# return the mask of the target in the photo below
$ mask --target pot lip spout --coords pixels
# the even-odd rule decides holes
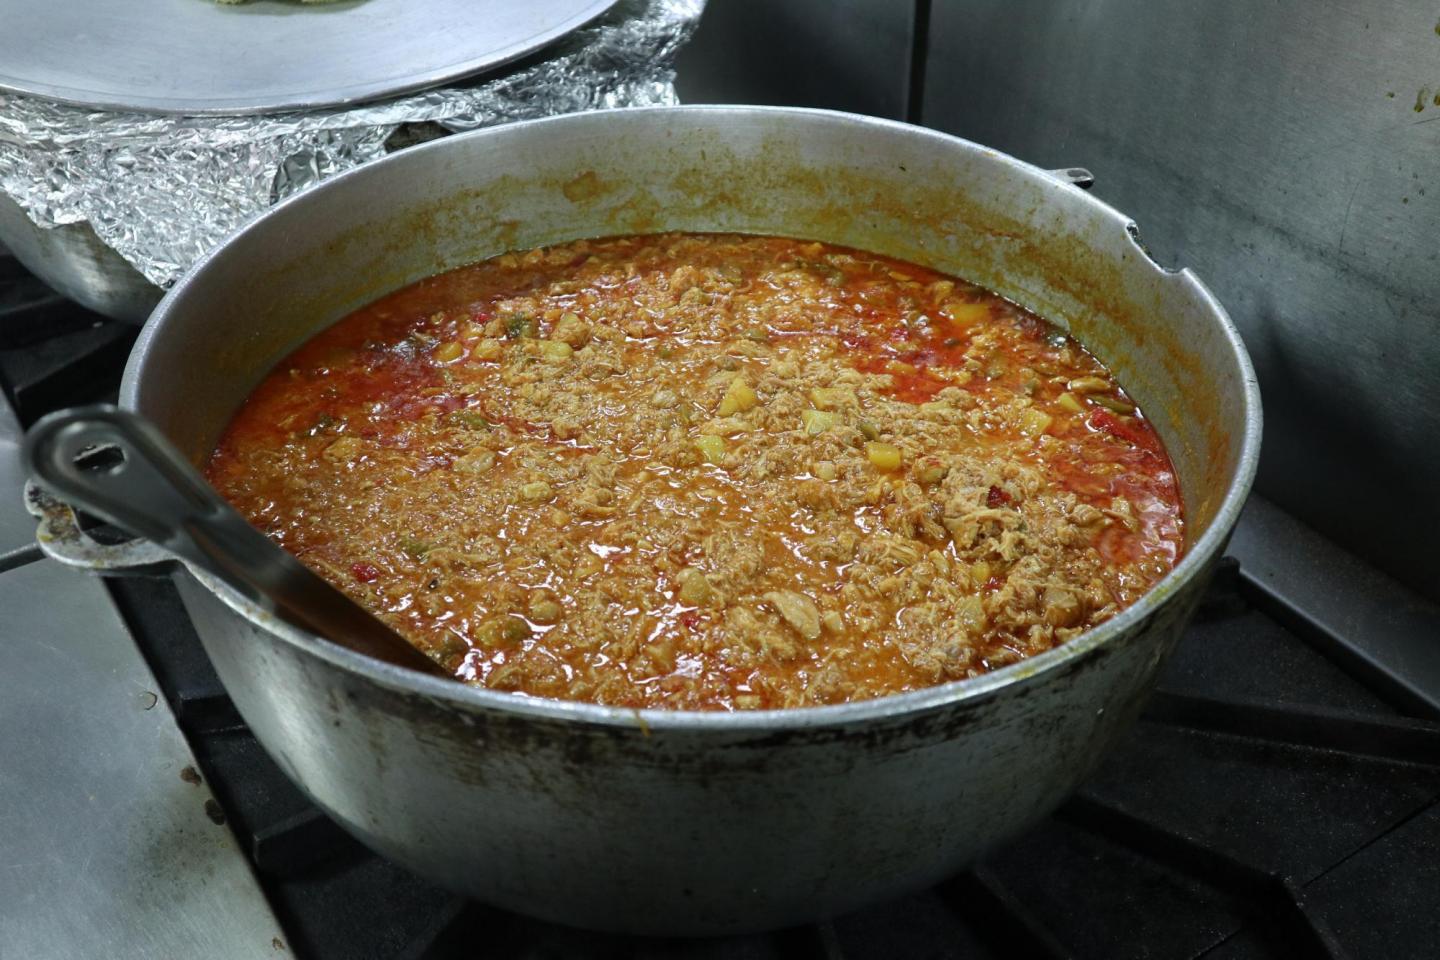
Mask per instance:
[[[866,724],[982,702],[1085,659],[1120,638],[1142,630],[1169,599],[1206,570],[1219,555],[1237,521],[1256,474],[1262,430],[1260,395],[1254,370],[1236,326],[1210,290],[1190,269],[1166,270],[1145,255],[1141,259],[1167,283],[1183,285],[1219,326],[1226,350],[1225,362],[1238,373],[1243,428],[1234,469],[1210,524],[1169,573],[1135,603],[1101,625],[1058,647],[983,675],[910,692],[839,705],[738,712],[616,708],[588,703],[541,699],[474,687],[373,660],[273,618],[203,572],[193,571],[200,583],[254,625],[329,665],[396,692],[423,697],[464,712],[504,714],[645,732],[708,732],[743,735]],[[1051,172],[964,139],[895,121],[811,108],[719,105],[613,109],[566,115],[486,128],[416,146],[349,171],[279,204],[202,257],[159,303],[134,345],[121,385],[120,404],[132,410],[142,406],[141,374],[147,360],[191,288],[236,241],[292,206],[306,204],[314,194],[359,186],[375,169],[475,138],[515,136],[522,129],[559,123],[608,130],[664,113],[677,124],[688,117],[712,122],[724,116],[768,115],[777,119],[848,126],[860,133],[884,133],[924,139],[964,152],[977,153],[1067,195],[1065,201],[1087,205],[1117,230],[1125,230],[1142,253],[1130,218]]]

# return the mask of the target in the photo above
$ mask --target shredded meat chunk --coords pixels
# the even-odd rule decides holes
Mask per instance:
[[[1167,456],[1149,423],[1101,365],[1069,336],[992,293],[916,265],[823,244],[776,238],[677,234],[584,241],[504,256],[415,284],[347,317],[284,360],[237,414],[208,466],[209,478],[254,523],[465,681],[517,693],[639,707],[749,709],[849,702],[973,676],[1059,645],[1130,605],[1173,566],[1183,546],[1180,494]]]

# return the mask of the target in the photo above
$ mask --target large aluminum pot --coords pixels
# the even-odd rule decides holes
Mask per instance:
[[[237,405],[279,357],[340,316],[405,283],[504,251],[576,238],[664,230],[736,231],[815,238],[902,257],[973,279],[1066,326],[1105,361],[1152,416],[1181,476],[1191,545],[1182,563],[1145,598],[1112,621],[1058,649],[976,679],[868,702],[784,711],[724,714],[632,710],[521,698],[388,668],[267,618],[204,573],[180,576],[181,591],[216,670],[256,736],[312,799],[363,842],[418,873],[501,907],[585,927],[689,935],[770,928],[837,912],[938,881],[1055,807],[1135,716],[1158,667],[1194,607],[1248,491],[1257,457],[1261,414],[1252,370],[1232,323],[1198,278],[1153,264],[1126,217],[1047,172],[967,141],[896,123],[828,112],[744,107],[698,107],[589,113],[493,128],[415,148],[341,176],[275,208],[203,260],[160,304],[139,339],[125,376],[121,403],[151,417],[197,462],[204,458]],[[75,554],[74,540],[50,542],[52,553]]]

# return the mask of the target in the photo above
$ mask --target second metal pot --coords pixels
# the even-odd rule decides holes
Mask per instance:
[[[0,240],[29,271],[59,293],[89,309],[105,316],[138,324],[146,319],[163,294],[159,287],[149,281],[117,252],[98,237],[88,223],[83,222],[48,228],[37,226],[15,201],[0,190]]]

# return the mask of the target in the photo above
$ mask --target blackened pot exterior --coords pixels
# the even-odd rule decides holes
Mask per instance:
[[[205,575],[181,574],[182,594],[223,683],[260,741],[319,805],[374,849],[425,876],[491,903],[564,923],[623,931],[698,934],[770,928],[822,916],[936,881],[1055,807],[1132,719],[1201,592],[1248,490],[1259,446],[1259,398],[1243,347],[1224,312],[1194,275],[1153,264],[1126,218],[1061,179],[975,144],[900,124],[824,112],[739,106],[590,113],[485,130],[412,149],[333,180],[276,208],[202,261],[161,303],[135,346],[121,401],[152,418],[198,463],[242,399],[280,356],[351,309],[418,278],[508,250],[583,237],[677,229],[782,234],[847,244],[923,263],[979,282],[1066,326],[1110,366],[1151,417],[1173,457],[1186,501],[1189,547],[1183,562],[1137,605],[1061,648],[976,679],[883,699],[831,707],[734,714],[636,711],[522,698],[406,673],[270,620]]]

